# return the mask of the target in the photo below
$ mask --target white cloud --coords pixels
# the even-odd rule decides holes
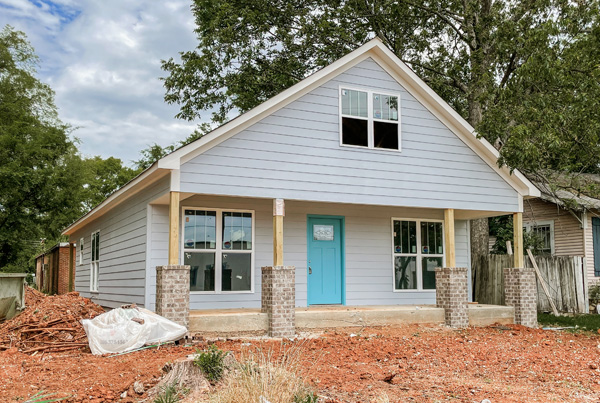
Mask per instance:
[[[0,0],[0,25],[10,24],[26,33],[42,60],[40,75],[56,91],[56,100],[61,118],[66,122],[79,127],[73,134],[81,140],[80,149],[84,155],[116,156],[128,162],[137,158],[140,150],[155,142],[163,146],[185,138],[193,131],[196,124],[177,120],[173,117],[178,111],[177,105],[168,105],[163,102],[164,89],[159,77],[166,75],[160,68],[160,60],[177,57],[179,51],[191,50],[196,44],[193,15],[190,10],[191,0],[147,1],[125,2],[121,0],[88,1],[62,0],[50,1]]]

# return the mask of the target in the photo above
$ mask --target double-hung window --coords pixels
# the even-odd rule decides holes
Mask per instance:
[[[525,223],[523,230],[529,232],[529,231],[533,232],[540,241],[540,244],[536,251],[541,254],[546,254],[550,255],[554,254],[554,220],[549,221],[540,221],[533,223]]]
[[[100,232],[96,230],[91,236],[91,253],[90,276],[90,291],[97,292],[98,290],[99,265],[100,247]]]
[[[393,219],[393,247],[394,269],[394,290],[435,290],[435,267],[444,267],[444,246],[443,223],[437,221],[405,220]]]
[[[84,238],[82,237],[79,242],[78,248],[79,254],[79,264],[82,265],[83,263],[84,257],[83,259],[84,253],[83,254],[84,248]]]
[[[184,255],[183,260],[185,265],[190,265],[190,291],[223,293],[230,292],[253,292],[253,255],[254,251],[253,232],[253,212],[215,209],[196,209],[186,208],[184,212],[184,232],[183,247]]]
[[[341,145],[378,149],[401,150],[400,135],[399,110],[399,95],[387,94],[376,91],[360,90],[340,87],[340,118],[341,136],[340,141]]]

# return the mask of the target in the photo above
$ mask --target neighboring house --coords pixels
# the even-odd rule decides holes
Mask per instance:
[[[498,151],[483,139],[478,139],[473,128],[377,39],[373,40],[262,104],[194,142],[161,159],[64,231],[78,246],[75,290],[109,308],[131,302],[154,310],[156,299],[156,266],[171,264],[191,265],[190,309],[261,308],[261,267],[273,265],[282,241],[284,265],[296,266],[295,299],[297,307],[327,304],[370,305],[434,304],[436,299],[435,267],[470,267],[469,219],[516,213],[520,220],[524,198],[539,196],[539,192],[521,173],[497,166]],[[277,200],[285,201],[284,235],[274,234],[284,209]]]
[[[75,274],[75,249],[76,245],[66,242],[55,244],[49,251],[35,257],[36,277],[35,281],[38,290],[50,294],[63,294],[74,290]]]
[[[583,195],[576,195],[565,190],[550,192],[545,186],[537,185],[541,192],[540,198],[527,199],[524,203],[523,222],[524,230],[534,231],[540,236],[543,243],[542,252],[557,256],[583,256],[586,268],[588,284],[592,285],[600,280],[600,200]],[[569,210],[565,206],[565,202],[572,206]]]

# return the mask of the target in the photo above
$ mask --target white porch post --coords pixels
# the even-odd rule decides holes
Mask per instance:
[[[285,210],[284,199],[274,199],[273,202],[273,266],[283,266],[283,229]]]

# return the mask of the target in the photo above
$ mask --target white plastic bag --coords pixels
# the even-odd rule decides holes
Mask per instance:
[[[91,351],[95,355],[124,352],[136,349],[148,344],[152,344],[178,340],[188,332],[186,328],[143,308],[117,308],[91,319],[80,320],[87,335]],[[142,320],[137,322],[133,320],[135,317]]]

